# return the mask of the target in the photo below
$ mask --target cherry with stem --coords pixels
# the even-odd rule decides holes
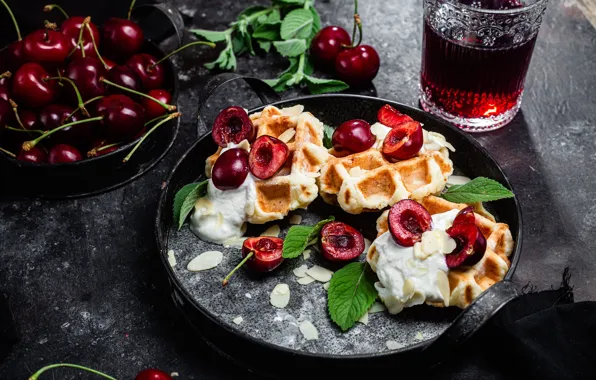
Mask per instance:
[[[106,79],[102,77],[99,81],[106,84],[117,88],[125,91],[139,96],[144,97],[153,101],[165,108],[167,111],[172,112],[170,111],[175,111],[177,107],[174,105],[170,105],[166,104],[155,98],[151,96],[131,89],[123,86],[121,86]]]
[[[165,123],[175,118],[177,118],[181,116],[181,112],[176,112],[171,114],[170,114],[165,118],[159,122],[154,126],[146,133],[143,136],[138,142],[127,156],[123,159],[123,163],[125,163],[130,160],[130,159],[136,151],[149,135],[153,132],[159,127]]]
[[[45,5],[43,9],[44,12],[50,12],[55,9],[58,10],[67,20],[69,17],[69,16],[62,7],[57,4],[47,4],[49,5]]]
[[[38,144],[41,141],[51,135],[65,128],[81,124],[104,120],[104,116],[95,117],[78,121],[76,121],[62,125],[61,126],[47,132],[33,140],[24,142],[21,148],[25,151],[28,151]]]
[[[46,82],[49,80],[56,80],[60,81],[64,80],[68,82],[73,88],[77,97],[78,107],[77,109],[80,109],[83,114],[88,117],[90,116],[86,108],[85,109],[85,104],[82,99],[82,97],[74,81],[68,78],[60,76],[61,77],[49,77],[43,78],[43,81]]]
[[[12,42],[5,50],[6,57],[9,62],[9,67],[15,69],[19,67],[24,61],[23,40],[18,23],[12,11],[8,5],[4,0],[0,0],[0,1],[4,6],[7,10],[12,21],[17,35],[17,41]]]
[[[36,380],[45,372],[52,369],[57,368],[63,367],[74,368],[86,371],[103,377],[110,380],[118,380],[113,377],[99,371],[83,366],[74,364],[64,363],[57,363],[59,364],[54,364],[46,366],[42,368],[33,374],[28,380]]]
[[[98,58],[107,70],[110,70],[110,66],[105,62],[100,53],[92,30],[90,24],[89,26],[90,21],[90,17],[87,17],[84,22],[84,26],[88,31],[91,37],[92,43],[93,46]]]
[[[103,98],[105,97],[103,96],[98,96],[93,98],[92,98],[84,102],[83,101],[83,106],[86,106],[93,102],[94,102]],[[68,120],[72,118],[81,108],[77,107],[71,114],[67,116],[65,120]]]

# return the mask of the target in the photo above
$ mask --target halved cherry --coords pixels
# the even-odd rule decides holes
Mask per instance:
[[[251,149],[249,156],[249,167],[252,174],[259,179],[267,179],[273,177],[284,165],[289,155],[289,148],[284,142],[271,136],[263,135],[256,139]]]
[[[468,206],[460,211],[459,212],[453,222],[453,225],[460,224],[466,224],[466,223],[475,225],[475,219],[474,210],[472,206]]]
[[[217,158],[212,170],[212,180],[215,187],[221,190],[235,189],[241,186],[245,180],[249,172],[248,159],[248,154],[245,149],[238,148],[234,148],[226,151]]]
[[[365,245],[363,235],[358,231],[352,227],[342,222],[330,222],[324,226],[321,232],[321,243],[323,256],[330,261],[348,261],[356,258],[364,252]]]
[[[251,269],[257,272],[263,273],[272,271],[278,267],[284,260],[282,255],[283,251],[283,239],[274,237],[254,237],[245,240],[242,247],[242,255],[243,259],[226,277],[223,281],[223,286],[227,285],[231,277],[239,268],[245,264]]]
[[[394,128],[401,124],[405,122],[414,121],[410,116],[401,113],[390,105],[386,104],[378,111],[377,116],[379,122],[384,125],[389,127]]]
[[[382,152],[391,159],[404,160],[411,158],[417,155],[423,145],[423,131],[420,123],[413,121],[401,123],[401,124],[393,128],[387,135],[383,143]]]
[[[237,144],[246,139],[250,141],[254,136],[254,127],[247,113],[243,108],[236,106],[232,106],[225,109],[219,113],[215,120],[212,131],[212,136],[214,140],[219,146],[224,147],[229,143],[232,142]]]
[[[450,237],[454,239],[456,243],[456,248],[452,253],[445,255],[448,268],[456,268],[463,265],[470,266],[479,262],[482,258],[486,250],[486,240],[479,228],[475,225],[468,223],[464,223],[462,224],[455,224],[446,231]]]
[[[388,217],[389,229],[395,241],[401,246],[410,247],[421,240],[423,233],[431,229],[432,218],[430,213],[419,203],[413,200],[407,199],[398,202],[390,209]]]
[[[332,138],[333,147],[338,151],[346,150],[352,153],[357,153],[365,151],[374,145],[376,138],[372,133],[370,124],[364,120],[359,119],[355,119],[344,122],[334,132]]]

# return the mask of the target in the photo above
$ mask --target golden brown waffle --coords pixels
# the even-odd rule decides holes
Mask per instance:
[[[273,106],[268,106],[261,112],[249,116],[256,130],[256,136],[268,135],[286,142],[290,150],[290,154],[285,166],[272,178],[265,180],[256,180],[257,199],[253,215],[249,216],[248,223],[261,224],[274,220],[283,219],[289,211],[301,208],[305,208],[318,196],[318,189],[316,181],[321,166],[329,156],[323,145],[323,124],[309,112],[303,112],[303,106],[295,106],[290,108],[280,109]],[[221,146],[217,152],[208,158],[206,162],[206,173],[209,178],[212,168],[221,151]]]
[[[484,258],[472,267],[451,269],[448,274],[450,289],[450,295],[449,306],[466,307],[479,295],[490,286],[503,279],[510,267],[509,257],[513,251],[514,243],[508,224],[497,223],[490,219],[475,212],[476,223],[487,240],[487,246]],[[460,210],[468,206],[464,204],[456,204],[435,196],[427,196],[419,202],[433,215],[456,209]],[[377,220],[378,237],[388,231],[387,210]],[[375,271],[378,258],[378,254],[373,245],[367,254],[367,260]],[[434,306],[443,307],[443,303],[428,303]]]
[[[320,194],[325,201],[331,204],[338,204],[345,211],[352,214],[357,214],[367,211],[377,211],[393,205],[400,200],[408,198],[421,199],[426,196],[439,193],[444,189],[447,179],[453,172],[453,166],[447,148],[433,151],[429,151],[410,159],[393,163],[385,159],[380,151],[374,148],[362,152],[341,157],[332,157],[322,166],[319,181]]]

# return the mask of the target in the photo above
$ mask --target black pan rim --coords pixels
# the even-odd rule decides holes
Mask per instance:
[[[340,355],[314,353],[296,350],[280,346],[258,339],[232,327],[221,323],[219,319],[206,310],[193,299],[179,282],[167,260],[165,252],[169,235],[163,236],[160,230],[162,212],[168,209],[166,202],[169,185],[174,174],[190,152],[205,139],[210,138],[210,133],[206,133],[188,148],[172,168],[170,173],[166,179],[160,195],[156,217],[155,230],[159,255],[168,276],[170,284],[195,308],[217,325],[231,333],[265,348],[280,351],[290,355],[314,358],[321,358],[335,360],[348,360],[352,359],[359,360],[370,358],[388,357],[420,349],[432,343],[437,337],[418,343],[394,350],[366,354]],[[283,100],[251,109],[249,113],[257,112],[270,105],[275,106],[285,106],[289,104],[296,104],[304,100],[352,98],[365,101],[384,102],[409,111],[415,114],[423,114],[434,122],[454,131],[476,148],[492,163],[505,180],[504,185],[513,191],[514,190],[508,178],[501,167],[487,150],[469,134],[427,112],[409,105],[381,98],[362,95],[346,94],[325,94],[306,96]],[[513,276],[520,259],[522,243],[522,219],[521,208],[517,196],[512,199],[515,205],[518,222],[517,237],[513,254],[513,259],[504,280],[510,280]]]

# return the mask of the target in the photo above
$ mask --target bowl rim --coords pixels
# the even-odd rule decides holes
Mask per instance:
[[[199,304],[182,285],[166,258],[167,244],[169,237],[169,227],[163,236],[160,229],[163,212],[169,209],[166,200],[172,178],[181,165],[187,158],[188,154],[212,134],[208,132],[198,138],[181,156],[171,170],[164,182],[158,202],[155,226],[157,245],[161,261],[167,272],[169,279],[170,286],[174,286],[179,295],[184,297],[194,308],[218,326],[233,334],[265,348],[280,351],[290,355],[312,358],[320,358],[336,360],[357,360],[386,357],[422,349],[430,344],[439,336],[397,349],[379,352],[362,354],[342,355],[308,352],[280,346],[252,336],[245,332],[234,327],[222,323],[219,318]],[[323,94],[321,95],[312,95],[282,100],[250,109],[248,113],[258,112],[268,106],[285,106],[289,103],[295,105],[304,100],[321,99],[327,101],[334,98],[345,99],[349,98],[365,101],[384,102],[400,109],[404,109],[415,114],[424,114],[434,122],[442,125],[459,134],[483,154],[495,167],[505,180],[504,186],[509,188],[515,193],[514,189],[502,168],[487,150],[475,139],[467,133],[445,121],[423,110],[399,102],[371,96],[351,94]],[[517,220],[516,240],[510,267],[503,280],[511,280],[521,257],[522,239],[522,213],[520,204],[517,196],[510,199],[514,202]]]

